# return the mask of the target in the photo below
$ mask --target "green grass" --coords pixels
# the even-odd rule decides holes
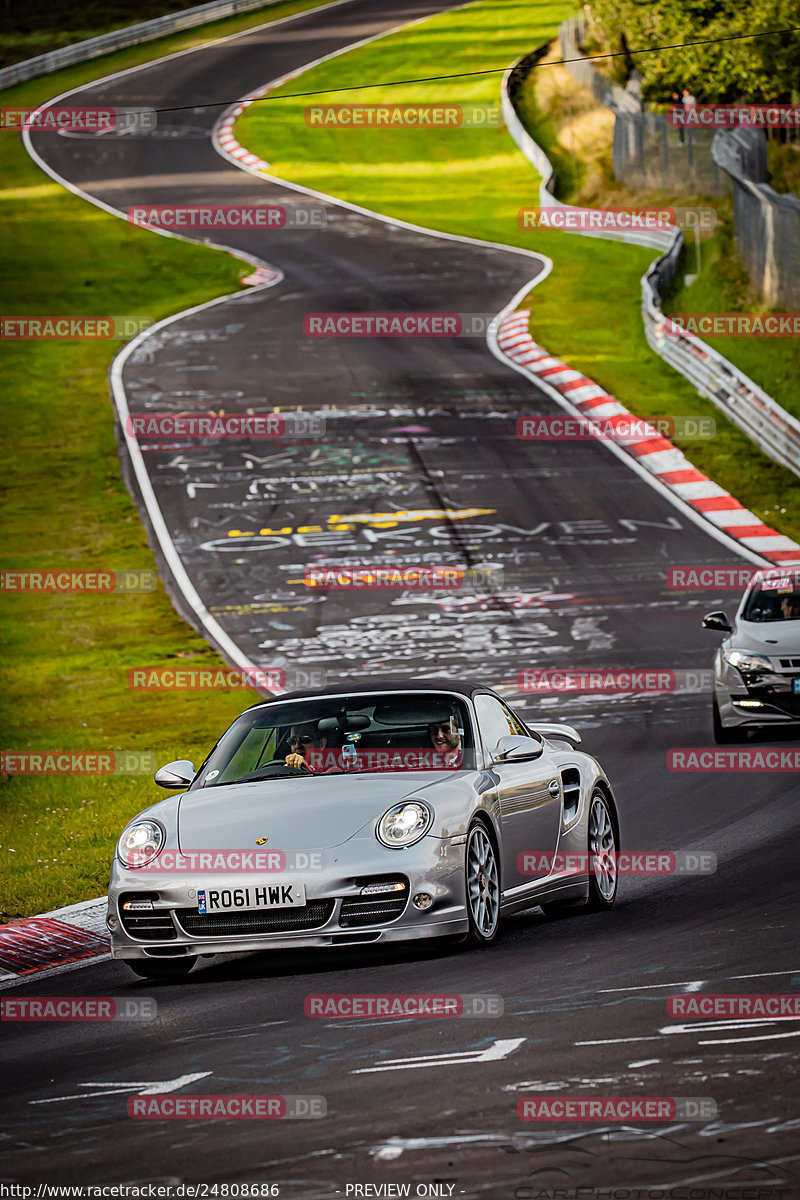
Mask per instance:
[[[137,692],[127,689],[127,668],[172,663],[189,666],[223,665],[207,644],[178,617],[161,584],[155,593],[121,595],[2,594],[3,708],[3,750],[151,751],[162,761],[178,757],[201,758],[230,719],[256,698],[253,692]],[[2,341],[0,348],[5,435],[0,451],[5,533],[2,568],[126,569],[155,567],[141,523],[121,478],[107,380],[108,363],[121,344],[97,342],[46,343]],[[5,314],[136,314],[159,318],[234,290],[251,268],[224,253],[139,230],[62,190],[33,164],[16,133],[0,134],[0,220],[5,228],[0,266],[0,310]],[[97,895],[105,889],[116,837],[132,814],[166,795],[146,776],[5,776],[0,777],[0,921],[27,915]],[[3,105],[30,105],[103,74],[264,20],[263,12],[127,51],[4,91]],[[281,4],[267,10],[273,18],[311,5]]]
[[[685,273],[696,274],[697,258],[694,236],[689,234],[681,266],[663,304],[664,312],[770,312],[751,288],[744,266],[737,257],[733,234],[733,205],[731,197],[669,192],[663,189],[635,190],[614,178],[611,154],[612,118],[596,104],[590,92],[577,84],[564,67],[545,65],[530,73],[520,93],[521,116],[554,165],[557,197],[569,203],[594,207],[627,206],[667,207],[673,205],[714,208],[719,222],[715,235],[701,237],[700,275],[691,285],[684,284]],[[703,338],[743,370],[792,414],[800,417],[800,342],[791,338]],[[774,139],[767,142],[771,182],[777,189],[782,181],[788,191],[800,184],[800,144],[783,144]]]
[[[246,14],[225,18],[108,54],[57,72],[0,91],[0,99],[4,106],[15,107],[31,106],[96,78],[170,54],[202,45],[222,37],[227,37],[298,12],[303,12],[320,6],[321,0],[282,0],[280,2]],[[32,57],[43,51],[30,48],[19,54],[20,58]],[[138,9],[121,24],[136,23],[140,18]],[[105,30],[97,29],[87,32],[84,28],[80,38],[92,36]]]
[[[25,4],[6,5],[0,13],[0,67],[48,52],[80,40],[88,39],[119,28],[149,20],[193,6],[194,0],[138,0],[134,11],[127,0],[88,0],[70,11],[66,10],[62,0],[26,0]]]
[[[768,168],[767,181],[776,192],[800,194],[800,141],[784,142],[772,137],[767,140],[767,150]]]
[[[293,100],[286,93],[356,86],[366,79],[385,81],[437,74],[474,71],[508,65],[552,37],[569,8],[567,4],[521,0],[485,0],[387,37],[321,65],[271,94],[277,98],[249,107],[236,125],[239,140],[268,161],[274,174],[425,227],[538,250],[554,258],[554,272],[529,296],[532,335],[551,351],[604,386],[633,412],[644,417],[702,415],[718,422],[714,440],[678,442],[697,467],[728,488],[741,502],[785,533],[800,540],[800,481],[770,460],[646,345],[640,311],[640,280],[653,257],[653,251],[551,231],[520,230],[516,217],[521,206],[537,204],[539,178],[503,128],[438,130],[310,127],[303,116],[306,104],[387,103],[499,102],[500,73],[444,83],[417,84]],[[528,110],[535,137],[538,129],[537,114]],[[573,171],[570,180],[580,186],[581,173]]]

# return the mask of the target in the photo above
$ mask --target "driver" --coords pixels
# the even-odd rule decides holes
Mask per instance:
[[[432,747],[445,755],[445,763],[454,763],[461,758],[462,740],[458,731],[457,718],[452,714],[448,721],[430,723],[428,727],[428,734]]]
[[[287,765],[299,769],[306,768],[313,771],[315,769],[314,762],[315,752],[324,750],[327,745],[327,738],[318,734],[316,722],[311,722],[305,724],[293,726],[290,732],[291,753],[285,759]]]
[[[796,619],[800,618],[800,592],[795,591],[791,594],[782,596],[780,602],[780,606],[781,614],[783,619]]]

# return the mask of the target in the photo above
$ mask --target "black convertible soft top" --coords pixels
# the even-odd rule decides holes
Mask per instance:
[[[450,692],[471,698],[475,694],[481,692],[489,692],[496,695],[488,685],[472,682],[467,682],[444,678],[408,679],[383,678],[379,683],[373,678],[360,679],[356,678],[321,688],[305,689],[282,694],[271,699],[261,701],[251,707],[297,699],[313,699],[361,693],[378,693],[400,691],[423,691]]]

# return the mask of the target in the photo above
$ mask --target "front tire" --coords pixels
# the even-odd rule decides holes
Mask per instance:
[[[487,946],[496,940],[499,931],[500,915],[500,877],[496,850],[486,827],[482,822],[476,822],[469,830],[466,847],[465,862],[466,903],[469,926],[467,942],[474,946]]]
[[[197,960],[197,956],[183,956],[174,958],[154,959],[132,959],[126,960],[126,965],[138,976],[146,979],[179,982],[186,978],[194,966]]]

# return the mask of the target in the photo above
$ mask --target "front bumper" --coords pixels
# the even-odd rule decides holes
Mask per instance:
[[[440,839],[429,835],[407,850],[389,850],[372,839],[355,839],[323,854],[324,867],[320,871],[265,873],[160,872],[150,869],[127,869],[115,858],[109,891],[107,917],[117,924],[111,931],[111,956],[122,959],[161,958],[277,949],[316,948],[417,939],[465,933],[468,929],[464,889],[464,839]],[[303,884],[306,889],[306,907],[233,911],[201,917],[197,910],[197,890],[210,887],[231,889],[276,884]],[[364,897],[361,889],[370,882],[401,878],[407,881],[404,905],[386,906],[387,894]],[[124,912],[120,904],[132,896],[149,897],[152,909]],[[415,907],[412,898],[422,892],[433,898],[427,910]]]
[[[744,674],[724,662],[717,665],[714,692],[722,723],[725,727],[762,728],[771,726],[800,727],[800,694],[793,692],[793,681],[800,676],[799,670],[783,673],[778,671]]]

